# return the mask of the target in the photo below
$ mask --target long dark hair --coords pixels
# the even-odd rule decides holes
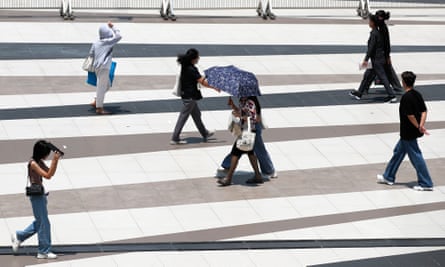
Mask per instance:
[[[197,49],[193,48],[189,48],[186,53],[178,55],[177,60],[177,62],[183,66],[185,66],[192,65],[192,61],[198,58],[199,57],[199,53]]]
[[[388,58],[391,51],[390,40],[389,31],[387,26],[385,22],[387,20],[390,18],[390,12],[387,12],[383,10],[378,10],[375,14],[375,16],[377,20],[377,26],[383,37],[385,53],[385,57]]]
[[[36,142],[34,146],[33,151],[32,159],[37,162],[39,162],[43,159],[44,159],[49,155],[51,151],[50,146],[49,146],[47,141],[43,140],[40,140]]]
[[[261,107],[257,97],[255,96],[250,96],[247,99],[251,100],[255,103],[256,111],[258,115],[261,115]]]

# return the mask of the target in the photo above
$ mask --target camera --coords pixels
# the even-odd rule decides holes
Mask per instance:
[[[47,141],[47,145],[51,150],[52,151],[57,152],[62,156],[64,156],[64,152],[54,145],[52,143],[48,142]]]

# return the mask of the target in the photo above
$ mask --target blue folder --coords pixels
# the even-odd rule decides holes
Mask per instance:
[[[93,86],[97,86],[97,77],[95,73],[96,72],[88,72],[87,79],[87,84],[89,84]],[[111,64],[109,76],[110,80],[111,87],[114,79],[116,66],[116,62],[112,62]]]

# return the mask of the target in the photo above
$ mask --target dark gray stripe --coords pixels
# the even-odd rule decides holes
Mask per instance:
[[[415,238],[405,239],[401,238],[399,239],[338,239],[326,240],[322,239],[318,240],[258,240],[227,241],[197,242],[166,242],[132,243],[102,244],[68,245],[56,245],[52,246],[54,252],[61,256],[65,254],[94,253],[118,253],[141,252],[157,252],[180,251],[213,251],[236,250],[245,250],[308,249],[345,248],[400,247],[440,247],[445,246],[445,238]],[[28,246],[16,255],[22,255],[37,254],[37,246]],[[11,247],[0,247],[0,255],[12,255]]]
[[[367,259],[348,261],[338,262],[325,264],[309,265],[312,267],[358,267],[356,266],[365,267],[380,267],[384,266],[399,267],[416,267],[420,266],[425,267],[441,267],[445,266],[445,250],[439,250],[435,251],[423,252],[416,253],[412,253],[397,255],[381,257]]]
[[[363,53],[367,49],[361,45],[252,45],[244,44],[240,45],[188,44],[130,44],[124,43],[116,46],[113,50],[114,57],[174,57],[192,47],[197,48],[202,56],[252,56],[277,55],[340,54]],[[85,58],[92,44],[48,43],[0,43],[0,60],[20,60],[43,59],[60,59]],[[403,46],[393,45],[391,51],[395,53],[444,52],[445,46]]]
[[[313,106],[351,105],[381,103],[387,95],[385,91],[381,89],[376,90],[372,89],[371,94],[363,97],[360,102],[347,95],[350,90],[338,90],[292,93],[268,94],[259,98],[261,103],[262,108],[304,107]],[[43,107],[4,109],[0,109],[0,120],[38,119],[49,118],[96,116],[95,110],[86,103],[83,105],[74,105]],[[123,102],[105,104],[105,108],[112,112],[113,114],[122,115],[150,113],[179,112],[182,105],[180,99],[172,99],[170,100],[151,100],[145,101]],[[429,85],[415,87],[421,93],[426,101],[440,101],[445,99],[445,95],[442,90],[443,85]],[[219,97],[207,97],[199,102],[199,106],[202,111],[227,110],[226,100]]]

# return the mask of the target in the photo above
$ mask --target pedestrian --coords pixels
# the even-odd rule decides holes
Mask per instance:
[[[397,99],[392,88],[390,84],[386,73],[387,69],[387,53],[385,50],[386,45],[385,42],[381,27],[379,27],[379,22],[376,15],[369,15],[369,27],[372,29],[369,37],[368,42],[367,52],[363,62],[361,64],[361,68],[368,68],[368,61],[371,60],[372,66],[372,70],[364,74],[369,75],[369,72],[374,72],[383,84],[388,95],[383,101],[387,103],[392,103],[397,101]],[[354,90],[354,91],[349,92],[349,95],[357,99],[361,99],[363,93],[367,84],[363,80],[358,91]]]
[[[390,16],[390,12],[387,12],[383,10],[378,10],[375,14],[377,17],[378,24],[384,38],[385,53],[386,63],[387,61],[386,68],[386,73],[388,78],[391,85],[395,91],[402,91],[402,85],[401,85],[397,75],[392,65],[392,62],[390,54],[391,52],[391,46],[389,30],[387,26],[386,21],[389,20]]]
[[[64,20],[69,20],[67,19],[74,20],[74,17],[72,9],[72,5],[71,0],[62,0],[60,11],[60,16],[64,18]]]
[[[162,0],[161,5],[160,13],[161,17],[165,20],[171,19],[172,21],[176,21],[177,19],[176,15],[174,14],[173,7],[173,0]]]
[[[414,190],[423,191],[433,191],[433,183],[429,173],[424,159],[418,145],[417,139],[428,133],[425,127],[425,123],[427,116],[427,109],[425,103],[421,94],[413,88],[417,76],[411,71],[407,71],[402,74],[402,82],[405,92],[400,101],[399,111],[400,123],[400,139],[395,146],[393,155],[383,175],[377,175],[377,182],[389,185],[393,185],[396,179],[396,173],[407,153],[411,163],[414,167],[417,173],[418,181],[418,185],[413,187]]]
[[[201,116],[201,112],[197,102],[203,98],[201,92],[198,87],[198,83],[206,87],[211,88],[219,92],[219,89],[214,88],[209,85],[205,77],[201,75],[199,71],[195,65],[198,63],[200,58],[198,50],[191,48],[184,54],[178,55],[177,62],[181,65],[180,78],[181,95],[183,106],[179,115],[170,143],[171,145],[186,144],[188,141],[180,139],[181,132],[190,115],[192,116],[192,118],[202,137],[204,142],[207,142],[209,137],[213,136],[215,132],[207,130],[202,121]]]
[[[257,11],[258,16],[262,17],[265,20],[267,20],[268,16],[271,20],[275,20],[276,19],[276,15],[272,12],[272,7],[271,0],[259,0]]]
[[[94,61],[93,65],[97,78],[96,97],[91,104],[96,110],[96,114],[101,115],[106,115],[111,113],[105,110],[104,109],[104,100],[106,92],[110,89],[111,85],[110,72],[112,61],[112,54],[113,48],[122,38],[120,32],[114,25],[110,20],[108,23],[100,26],[99,29],[99,37],[100,39],[93,44],[88,55],[94,57]]]
[[[228,186],[232,184],[232,180],[234,172],[238,164],[240,158],[243,154],[247,153],[251,165],[254,171],[255,175],[254,177],[247,180],[246,183],[251,184],[260,184],[264,182],[261,176],[258,165],[257,158],[254,152],[254,148],[249,151],[243,151],[238,148],[235,141],[230,154],[231,158],[230,167],[225,178],[218,179],[217,182],[222,186]],[[239,118],[242,128],[246,131],[248,124],[247,120],[251,120],[250,121],[252,132],[255,132],[257,128],[256,126],[259,113],[258,108],[260,108],[256,104],[253,97],[241,97],[239,100],[239,107],[234,106],[236,105],[231,105],[233,109],[232,114],[237,118]],[[254,147],[255,147],[256,142],[255,140]]]
[[[270,156],[266,148],[262,137],[262,133],[264,126],[262,119],[261,111],[261,107],[257,97],[253,96],[248,98],[255,102],[256,110],[257,114],[256,115],[255,131],[256,135],[254,147],[254,152],[258,160],[260,168],[262,174],[268,178],[277,178],[278,176]],[[228,173],[231,165],[231,154],[229,153],[224,159],[220,167],[217,171],[218,178],[219,177]],[[229,97],[229,105],[234,109],[236,108],[233,103],[232,99]]]
[[[35,234],[38,233],[38,250],[37,259],[56,259],[58,256],[51,251],[51,231],[47,207],[47,193],[40,195],[33,195],[29,196],[35,220],[28,227],[23,230],[16,231],[16,233],[11,236],[13,252],[17,252],[22,242],[23,242]],[[28,179],[31,184],[36,184],[43,185],[43,181],[42,177],[48,180],[52,178],[56,171],[59,160],[62,152],[54,151],[50,167],[48,168],[44,161],[46,160],[51,152],[51,145],[42,139],[34,144],[32,157],[27,166],[28,172]]]

